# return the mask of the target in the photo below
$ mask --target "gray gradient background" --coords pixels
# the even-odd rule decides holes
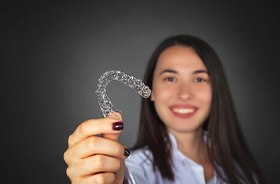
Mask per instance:
[[[165,1],[155,2],[143,1],[82,1],[58,3],[45,3],[22,1],[5,3],[1,1],[1,43],[2,47],[1,72],[2,111],[3,115],[1,122],[1,157],[2,161],[1,172],[8,179],[9,183],[38,183],[42,184],[59,183],[69,183],[65,173],[66,165],[63,160],[63,153],[67,147],[67,138],[73,132],[80,122],[90,118],[102,118],[94,91],[96,87],[97,80],[102,73],[108,70],[123,70],[141,79],[147,62],[153,50],[162,39],[171,35],[184,33],[196,35],[204,39],[212,45],[219,55],[224,65],[232,93],[244,133],[248,143],[258,163],[261,167],[269,183],[278,183],[279,177],[279,88],[279,14],[279,1],[233,1],[229,2],[219,1]],[[140,96],[129,88],[118,82],[111,82],[108,87],[109,96],[116,108],[121,109],[124,115],[125,129],[119,140],[126,146],[132,146],[135,140],[139,114]]]

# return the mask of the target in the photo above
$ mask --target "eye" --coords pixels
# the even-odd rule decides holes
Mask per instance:
[[[165,76],[164,81],[171,82],[175,82],[175,78],[173,77],[168,76],[170,77],[166,77]]]
[[[195,77],[194,80],[195,83],[198,83],[207,82],[207,79],[200,77]]]

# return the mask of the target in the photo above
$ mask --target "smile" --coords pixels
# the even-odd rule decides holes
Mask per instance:
[[[196,113],[197,109],[196,107],[188,105],[175,105],[177,106],[173,106],[170,108],[174,116],[181,118],[190,118]]]
[[[180,114],[185,114],[192,113],[196,110],[195,109],[183,108],[173,108],[172,111]]]

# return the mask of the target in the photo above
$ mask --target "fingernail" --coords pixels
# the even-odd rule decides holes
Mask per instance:
[[[123,122],[116,122],[112,124],[112,129],[117,131],[118,130],[122,130],[124,127]]]
[[[124,150],[124,154],[127,158],[130,154],[130,150],[126,148]]]

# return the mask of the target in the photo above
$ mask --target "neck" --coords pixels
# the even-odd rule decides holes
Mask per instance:
[[[208,160],[206,145],[203,140],[202,129],[199,129],[199,130],[191,132],[187,132],[181,133],[170,131],[175,137],[177,144],[177,148],[185,155],[194,161],[199,164],[202,164]]]

